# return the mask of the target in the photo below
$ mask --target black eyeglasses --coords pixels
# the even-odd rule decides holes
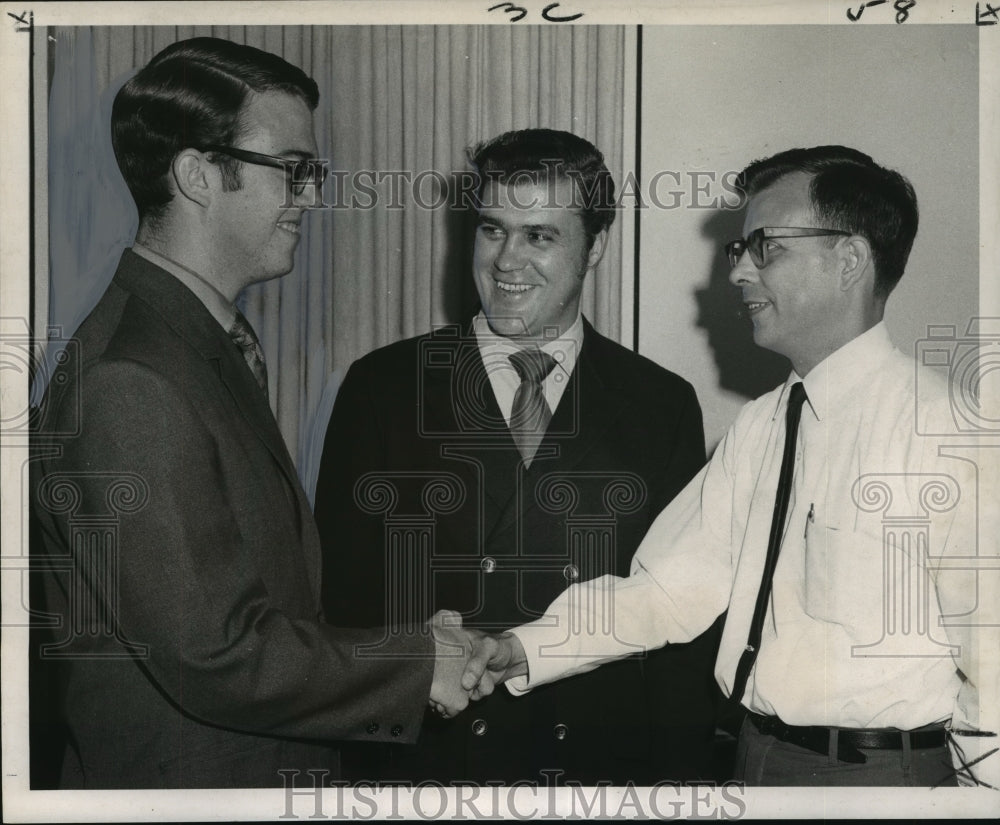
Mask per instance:
[[[318,193],[329,173],[324,161],[317,159],[303,159],[278,157],[237,148],[217,145],[206,145],[199,147],[199,151],[225,154],[238,160],[257,165],[261,165],[284,169],[286,174],[286,180],[293,194],[297,196],[302,194],[308,186],[315,186]]]
[[[770,239],[812,237],[842,235],[847,237],[853,233],[841,230],[799,227],[762,227],[752,231],[746,238],[732,241],[726,244],[724,248],[731,266],[735,268],[745,251],[749,251],[752,262],[760,270],[767,265],[767,251],[765,240]]]

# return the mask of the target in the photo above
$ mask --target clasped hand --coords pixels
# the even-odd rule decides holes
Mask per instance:
[[[510,634],[494,635],[461,626],[461,615],[453,611],[441,610],[430,619],[429,625],[436,643],[436,656],[429,705],[445,718],[453,717],[466,708],[468,704],[492,693],[495,687],[513,676],[525,672],[523,651],[515,636]]]

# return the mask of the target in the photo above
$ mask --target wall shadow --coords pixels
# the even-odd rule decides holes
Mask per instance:
[[[785,381],[791,369],[788,359],[756,345],[753,340],[751,320],[738,316],[741,310],[740,291],[729,282],[730,267],[721,249],[726,242],[742,235],[743,211],[721,209],[711,212],[702,224],[702,232],[720,252],[714,258],[707,285],[694,292],[699,311],[696,324],[707,331],[709,340],[719,372],[719,386],[752,400]]]
[[[478,311],[480,304],[472,273],[472,259],[475,233],[478,215],[471,204],[455,204],[453,199],[449,198],[446,222],[447,249],[443,279],[443,287],[445,299],[445,315],[447,323],[463,323],[468,320]],[[454,173],[449,183],[451,193],[458,191],[459,181]]]

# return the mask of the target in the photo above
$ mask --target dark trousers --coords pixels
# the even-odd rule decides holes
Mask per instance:
[[[841,762],[836,757],[836,744],[832,748],[834,755],[821,754],[760,732],[747,718],[741,727],[736,756],[735,778],[751,786],[901,786],[906,787],[957,786],[948,746],[920,749],[865,749],[861,752],[868,758],[864,764]]]

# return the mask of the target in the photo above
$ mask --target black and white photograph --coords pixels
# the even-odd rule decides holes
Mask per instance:
[[[5,822],[383,819],[996,818],[1000,804],[1000,4],[939,0],[610,4],[609,0],[52,3],[4,3],[0,32],[0,483],[2,487],[2,805]]]

